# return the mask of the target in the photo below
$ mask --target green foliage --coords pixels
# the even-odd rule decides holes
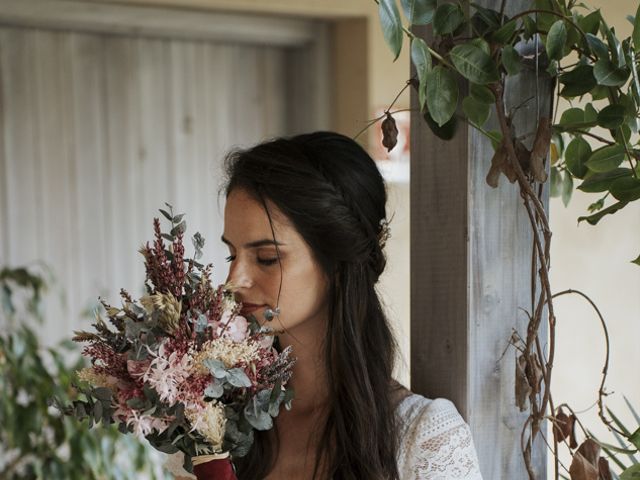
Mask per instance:
[[[582,2],[558,0],[536,0],[534,9],[509,17],[496,10],[468,2],[441,1],[429,0],[401,0],[405,22],[404,26],[393,1],[376,0],[380,7],[383,33],[396,57],[400,50],[403,32],[412,39],[411,57],[418,73],[417,86],[424,119],[435,134],[445,140],[453,137],[458,116],[485,133],[483,126],[498,102],[506,100],[495,96],[504,94],[507,78],[535,68],[533,61],[524,59],[520,51],[539,34],[544,51],[538,63],[544,66],[538,74],[557,77],[558,94],[568,100],[587,100],[587,107],[570,109],[560,117],[552,120],[554,139],[565,134],[568,148],[563,151],[555,145],[559,155],[550,190],[568,202],[573,188],[588,192],[607,192],[606,199],[619,201],[599,208],[600,212],[579,218],[595,225],[604,215],[616,212],[629,203],[638,200],[637,186],[640,175],[640,79],[638,64],[640,57],[640,6],[630,20],[634,26],[631,38],[618,38],[614,28],[609,27],[599,10],[591,10]],[[432,23],[434,36],[428,44],[411,33],[411,26]],[[460,96],[458,90],[461,79],[471,82],[469,96]],[[546,175],[532,175],[541,182]],[[604,134],[594,128],[605,128]],[[507,124],[512,120],[507,113]],[[516,139],[511,138],[515,148]]]
[[[93,430],[74,419],[64,416],[51,404],[54,397],[70,403],[79,397],[72,385],[75,380],[75,371],[83,367],[83,362],[73,343],[65,341],[53,348],[43,348],[34,332],[39,320],[40,301],[46,285],[40,274],[34,274],[24,268],[5,268],[0,271],[0,283],[3,293],[3,303],[0,318],[3,329],[0,335],[0,436],[0,478],[10,480],[43,478],[65,480],[164,478],[157,456],[135,438],[122,436],[114,428],[104,427]]]

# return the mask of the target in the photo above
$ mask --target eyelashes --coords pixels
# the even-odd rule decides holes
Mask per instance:
[[[277,256],[276,258],[264,259],[259,258],[257,259],[258,263],[265,266],[269,266],[273,265],[278,262]],[[225,262],[230,262],[234,261],[236,257],[232,255],[225,257]]]

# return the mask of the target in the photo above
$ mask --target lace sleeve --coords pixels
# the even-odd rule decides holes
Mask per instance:
[[[398,462],[399,472],[401,480],[482,480],[470,429],[458,412],[452,402],[444,399],[430,400],[415,394],[405,399],[399,410],[400,418],[404,425],[402,432]]]

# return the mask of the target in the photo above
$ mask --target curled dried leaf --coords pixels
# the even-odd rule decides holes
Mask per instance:
[[[581,454],[579,453],[575,453],[572,460],[569,471],[571,480],[598,480],[598,469]]]
[[[515,379],[515,391],[516,403],[521,411],[526,411],[528,403],[528,398],[532,390],[526,374],[526,365],[527,363],[525,355],[520,355],[516,358]]]
[[[554,437],[556,442],[562,442],[571,436],[575,419],[573,415],[569,416],[565,414],[561,407],[558,413],[555,417],[555,421],[553,423],[553,431]]]
[[[507,152],[506,147],[503,140],[499,145],[494,154],[491,161],[491,166],[486,178],[486,183],[493,188],[497,188],[500,174],[504,167],[506,163],[507,159]]]
[[[381,128],[383,136],[382,145],[387,148],[387,151],[390,151],[396,146],[397,142],[398,131],[395,120],[390,113],[387,112],[385,120],[382,123]]]
[[[550,119],[547,117],[541,117],[538,125],[534,142],[531,153],[530,162],[530,170],[531,174],[535,180],[541,183],[545,182],[548,176],[545,167],[545,161],[550,147],[552,132]]]
[[[577,453],[581,454],[584,458],[588,460],[595,467],[597,467],[601,448],[599,444],[592,439],[588,437],[578,448]]]
[[[610,470],[608,461],[603,457],[600,457],[598,461],[599,479],[600,480],[612,480],[612,476]]]

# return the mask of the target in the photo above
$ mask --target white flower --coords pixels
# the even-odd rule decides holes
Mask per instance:
[[[222,451],[222,445],[225,433],[226,421],[224,406],[216,402],[205,403],[204,407],[190,407],[185,410],[185,415],[192,426],[192,431],[195,430],[203,436],[210,444],[214,453],[218,453]]]

